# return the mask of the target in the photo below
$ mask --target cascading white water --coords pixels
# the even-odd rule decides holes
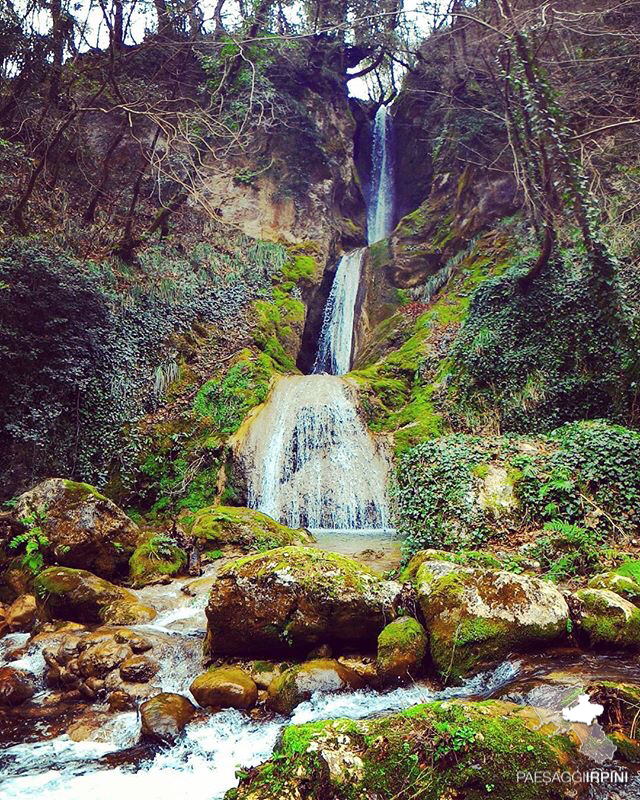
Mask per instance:
[[[276,384],[266,405],[252,422],[240,454],[247,468],[248,505],[290,526],[317,529],[384,529],[388,527],[386,488],[388,463],[384,453],[372,437],[361,420],[347,386],[340,377],[327,375],[284,376]]]
[[[385,105],[381,105],[376,112],[373,128],[370,190],[367,214],[367,224],[368,244],[373,244],[387,237],[393,229],[394,217],[394,184],[392,142],[392,121]]]
[[[312,373],[328,373],[332,375],[342,375],[348,372],[351,366],[354,328],[355,309],[365,248],[359,248],[346,254],[340,259],[329,296],[325,308],[319,344]]]

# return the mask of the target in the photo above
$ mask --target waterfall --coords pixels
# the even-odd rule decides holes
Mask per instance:
[[[373,128],[370,189],[367,216],[368,244],[372,244],[385,238],[393,231],[394,215],[394,185],[392,143],[392,121],[387,112],[387,107],[381,104],[376,113]]]
[[[352,360],[355,316],[365,248],[358,248],[343,255],[338,264],[324,313],[315,362],[310,376],[288,376],[278,381],[267,404],[253,421],[239,453],[247,476],[247,504],[292,527],[305,527],[316,530],[386,531],[390,526],[386,491],[388,458],[362,422],[347,385],[338,377],[350,371]],[[369,245],[384,238],[392,231],[394,217],[392,138],[391,120],[384,105],[379,107],[373,125],[371,180],[367,220]]]
[[[386,493],[388,460],[360,418],[347,386],[340,377],[327,375],[284,376],[276,384],[266,405],[252,423],[240,453],[246,468],[248,505],[292,527],[307,527],[313,529],[385,529],[389,526]]]
[[[314,374],[326,372],[332,375],[341,375],[347,373],[351,366],[355,309],[365,248],[359,248],[348,253],[340,259],[331,290],[325,308],[319,344],[313,370]]]

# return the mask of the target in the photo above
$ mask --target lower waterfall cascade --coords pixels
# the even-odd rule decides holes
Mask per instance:
[[[266,405],[253,421],[243,445],[242,456],[246,464],[248,505],[291,527],[307,527],[311,529],[385,529],[390,527],[386,491],[388,461],[384,452],[369,433],[359,415],[348,387],[340,377],[329,375],[305,376],[286,376],[278,380]]]

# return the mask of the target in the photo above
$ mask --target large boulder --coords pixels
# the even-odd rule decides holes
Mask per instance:
[[[184,728],[192,719],[196,711],[195,706],[184,696],[172,693],[161,693],[143,702],[140,707],[141,731],[143,736],[152,740],[163,743],[173,742]]]
[[[24,671],[16,669],[7,665],[6,667],[0,667],[0,705],[5,706],[15,706],[23,703],[35,694],[35,687],[32,675]]]
[[[279,523],[261,512],[242,507],[220,506],[211,506],[202,509],[190,520],[186,518],[187,530],[208,549],[214,549],[230,546],[248,551],[275,548],[285,546],[311,544],[314,538],[305,529],[293,529]]]
[[[513,649],[525,649],[557,640],[566,635],[569,619],[568,605],[560,591],[550,582],[501,570],[477,569],[459,566],[450,562],[427,561],[419,569],[417,575],[417,589],[420,606],[429,636],[431,659],[442,676],[454,682],[480,667],[503,658]]]
[[[311,697],[315,692],[331,692],[348,689],[358,689],[364,685],[362,678],[353,670],[334,660],[328,659],[316,659],[292,667],[286,670],[271,683],[268,690],[268,704],[271,709],[282,714],[290,714],[297,705]]]
[[[208,620],[207,644],[211,654],[272,656],[278,654],[305,653],[322,644],[375,646],[378,634],[387,623],[396,617],[402,588],[399,584],[382,579],[372,571],[344,556],[307,547],[285,547],[235,560],[222,568],[213,584],[206,612]]]
[[[574,596],[576,603],[574,618],[579,632],[587,641],[590,646],[596,648],[617,648],[640,649],[640,609],[629,601],[609,590],[588,588],[577,591]]]
[[[397,619],[387,625],[379,635],[376,665],[377,674],[383,683],[393,683],[416,677],[420,670],[427,649],[428,639],[426,632],[422,625],[414,618],[405,616]]]
[[[20,520],[35,518],[48,540],[45,550],[45,560],[72,567],[84,568],[108,579],[118,572],[126,572],[129,558],[136,546],[140,533],[138,526],[116,505],[90,485],[58,478],[52,478],[44,481],[18,498],[14,511],[15,517]]]
[[[242,776],[238,789],[227,795],[229,800],[262,800],[268,798],[384,798],[434,800],[473,800],[493,797],[514,800],[576,800],[576,786],[555,781],[533,783],[532,774],[567,774],[581,765],[578,739],[552,730],[552,726],[543,726],[534,709],[496,700],[479,703],[453,701],[415,706],[403,712],[361,720],[339,719],[289,726],[284,732],[271,759]]]
[[[140,603],[134,594],[105,580],[85,570],[75,569],[67,567],[51,567],[42,571],[35,579],[34,585],[39,607],[43,615],[52,619],[61,619],[91,623],[108,623],[122,625],[138,624],[148,622],[155,617],[155,610]]]
[[[200,706],[211,708],[226,708],[249,709],[255,705],[257,698],[257,686],[253,679],[242,669],[231,667],[223,667],[221,668],[212,668],[197,677],[190,686],[191,693]]]

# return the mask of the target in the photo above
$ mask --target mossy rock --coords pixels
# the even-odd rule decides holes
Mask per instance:
[[[187,564],[188,558],[187,553],[181,548],[165,540],[165,537],[152,536],[145,542],[136,548],[129,562],[129,576],[134,587],[138,587],[159,582],[169,577],[179,574]]]
[[[222,667],[210,669],[195,678],[190,687],[190,691],[198,704],[203,707],[210,708],[233,708],[245,710],[253,707],[257,699],[257,686],[249,674],[240,668],[232,667]]]
[[[212,655],[244,655],[262,657],[308,652],[323,643],[340,647],[375,646],[378,635],[388,621],[396,617],[402,587],[398,583],[383,580],[378,574],[345,556],[309,547],[289,546],[240,558],[222,567],[213,584],[207,609],[208,625],[207,644]]]
[[[286,670],[270,684],[269,689],[268,705],[273,710],[282,714],[290,714],[296,706],[318,692],[323,693],[349,689],[360,689],[363,685],[363,680],[355,671],[332,659],[314,659]]]
[[[245,800],[276,797],[328,797],[352,800],[363,798],[419,798],[423,800],[440,800],[457,797],[473,800],[489,797],[499,800],[567,800],[567,790],[560,782],[540,783],[517,781],[517,774],[547,771],[551,774],[573,769],[579,765],[578,743],[565,734],[552,735],[540,730],[540,720],[535,714],[527,715],[515,704],[497,701],[471,702],[452,701],[416,706],[406,711],[379,718],[360,720],[337,719],[287,727],[272,759],[242,778],[238,789],[227,793],[227,800]]]
[[[631,738],[620,731],[614,731],[608,734],[608,737],[617,748],[617,755],[627,762],[635,764],[640,763],[640,740]]]
[[[419,550],[414,554],[398,576],[398,580],[403,583],[415,581],[420,566],[427,561],[442,561],[465,565],[492,568],[499,568],[503,565],[496,556],[486,551],[462,551],[458,553],[435,549]]]
[[[596,575],[588,583],[589,588],[609,590],[617,594],[635,605],[640,606],[640,584],[623,574],[614,571]]]
[[[61,619],[84,623],[104,623],[128,625],[148,622],[156,616],[154,609],[140,603],[134,594],[103,579],[87,571],[65,567],[51,567],[42,571],[34,580],[34,590],[38,603],[39,610],[44,617],[50,619]]]
[[[636,650],[640,649],[640,609],[619,595],[609,590],[588,588],[577,591],[574,596],[577,601],[578,608],[575,619],[578,631],[586,640],[589,646],[594,648],[613,649],[619,648]]]
[[[52,478],[44,481],[20,496],[14,509],[14,515],[19,520],[25,520],[36,513],[36,524],[41,528],[48,541],[42,552],[46,563],[57,563],[65,566],[88,569],[100,576],[110,578],[119,573],[126,573],[128,561],[140,538],[140,529],[120,508],[90,485],[59,478]]]
[[[506,657],[510,651],[550,643],[561,639],[566,635],[569,622],[569,609],[563,596],[553,584],[540,579],[499,570],[473,569],[442,561],[427,561],[419,567],[416,580],[419,603],[429,636],[431,659],[444,679],[457,682],[473,671]]]
[[[140,707],[141,729],[142,736],[160,743],[172,743],[179,735],[184,728],[192,719],[196,712],[195,706],[184,696],[172,693],[161,693],[142,703]]]
[[[212,549],[231,546],[249,551],[257,550],[261,551],[289,545],[301,545],[313,543],[313,536],[304,529],[292,529],[277,522],[267,515],[249,508],[228,506],[211,506],[201,510],[191,519],[187,518],[187,529],[193,537],[199,540],[206,540],[208,549]]]
[[[382,683],[394,683],[417,677],[421,669],[422,663],[427,650],[428,640],[424,627],[414,618],[406,616],[397,619],[387,625],[379,635],[376,664],[377,673]]]

